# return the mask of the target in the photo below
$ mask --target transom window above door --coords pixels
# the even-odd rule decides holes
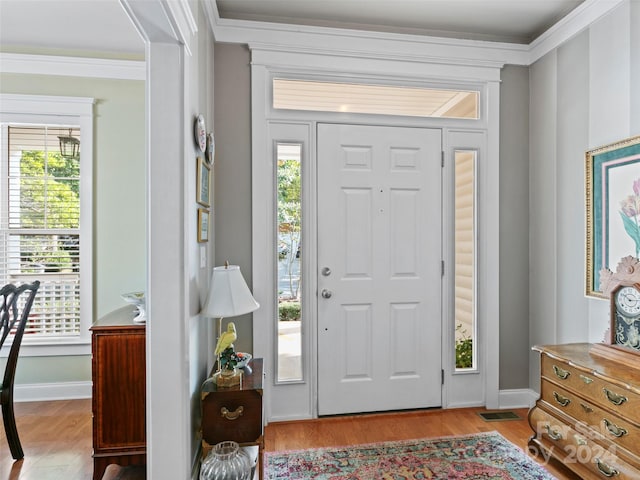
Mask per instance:
[[[273,81],[273,109],[360,113],[441,118],[470,119],[475,120],[479,119],[479,91],[472,91],[428,88],[404,86],[379,85],[356,83],[327,82],[276,78]]]

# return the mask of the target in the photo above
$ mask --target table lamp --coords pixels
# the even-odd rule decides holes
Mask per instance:
[[[222,333],[222,319],[225,317],[230,317],[242,315],[256,310],[259,306],[258,302],[254,299],[240,271],[240,267],[236,265],[230,265],[226,261],[224,266],[214,267],[210,283],[209,296],[200,314],[206,317],[217,318],[217,333],[216,344]],[[218,372],[220,372],[220,359],[218,354]]]

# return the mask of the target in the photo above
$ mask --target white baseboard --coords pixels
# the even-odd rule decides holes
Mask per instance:
[[[14,402],[41,401],[77,399],[92,398],[92,381],[85,382],[65,382],[15,385],[14,390]]]
[[[76,399],[91,398],[92,392],[92,382],[87,381],[85,382],[73,382],[29,384],[16,385],[14,391],[14,401],[19,402]],[[529,408],[533,406],[535,402],[539,397],[538,393],[530,389],[513,389],[499,391],[499,409],[520,408]],[[295,416],[290,417],[272,418],[271,421],[301,420],[301,417]],[[468,405],[449,405],[449,408],[458,408],[476,406],[470,404]]]
[[[539,394],[533,390],[529,389],[514,389],[510,390],[501,390],[499,393],[499,409],[527,408],[531,408],[539,397]]]

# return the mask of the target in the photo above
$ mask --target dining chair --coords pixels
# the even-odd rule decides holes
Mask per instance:
[[[31,308],[33,304],[40,282],[35,280],[33,283],[17,286],[13,284],[7,284],[0,289],[0,348],[2,348],[7,338],[10,343],[9,351],[5,367],[4,375],[0,387],[0,400],[5,431],[12,457],[17,460],[22,459],[24,455],[16,427],[13,403],[14,382],[19,350]]]

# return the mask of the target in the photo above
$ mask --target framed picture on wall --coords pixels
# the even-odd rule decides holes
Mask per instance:
[[[600,288],[600,271],[604,268],[615,270],[619,259],[627,256],[640,257],[640,135],[591,150],[586,152],[586,296],[606,298]]]
[[[203,159],[203,157],[197,157],[196,199],[197,203],[206,207],[210,207],[210,167]]]
[[[198,208],[197,213],[197,241],[200,243],[208,242],[209,222],[209,211],[203,208]]]

